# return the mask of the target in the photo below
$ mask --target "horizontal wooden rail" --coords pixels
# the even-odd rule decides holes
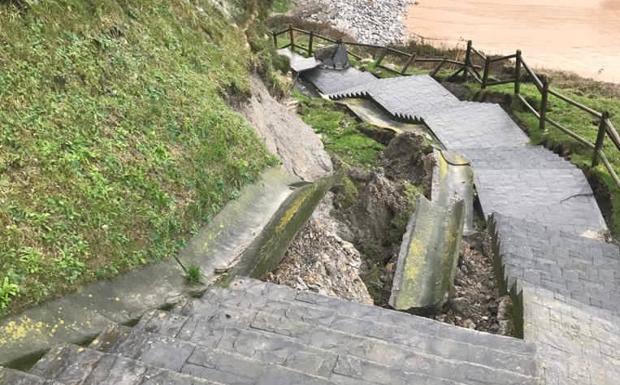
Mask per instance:
[[[542,91],[543,87],[543,83],[542,81],[534,71],[529,67],[525,61],[521,60],[521,64],[523,69],[525,69],[525,70],[539,90],[540,91]]]
[[[594,110],[587,106],[583,105],[583,104],[573,100],[566,96],[554,90],[550,89],[549,92],[551,95],[555,96],[569,104],[582,110],[600,119],[602,118],[602,113],[599,112]]]
[[[536,109],[536,108],[529,103],[521,94],[517,94],[517,97],[526,108],[539,119],[540,119],[540,114]]]
[[[508,79],[506,80],[489,81],[485,84],[488,86],[502,85],[505,84],[514,83],[515,81],[515,79]]]
[[[409,57],[410,55],[410,53],[405,52],[401,50],[396,49],[391,47],[387,47],[387,51],[390,53],[392,53],[400,56]]]
[[[598,153],[598,157],[602,160],[606,168],[609,172],[616,185],[620,187],[620,179],[614,169],[612,165],[603,151],[599,151]]]
[[[471,47],[472,52],[483,60],[484,61],[488,57],[481,52],[473,47]]]
[[[607,118],[605,118],[606,131],[608,135],[617,148],[620,150],[620,136],[610,120]]]
[[[589,142],[589,141],[568,129],[561,124],[549,118],[545,118],[545,121],[551,124],[566,134],[572,137],[579,142],[584,145],[594,150],[595,146],[595,145]]]
[[[563,94],[556,90],[549,87],[549,82],[546,77],[540,76],[524,61],[520,50],[513,54],[493,58],[474,48],[469,40],[464,61],[442,57],[419,57],[415,52],[411,53],[392,47],[338,40],[316,33],[299,28],[289,26],[289,28],[272,33],[274,45],[279,48],[288,48],[304,50],[311,56],[314,50],[313,44],[317,39],[332,43],[342,43],[352,47],[356,47],[380,50],[374,53],[376,67],[396,74],[405,75],[409,67],[418,63],[437,63],[429,73],[435,77],[441,69],[447,65],[456,66],[458,70],[448,78],[452,79],[461,73],[465,79],[469,77],[480,84],[482,89],[490,86],[515,83],[514,93],[518,101],[539,120],[539,129],[544,132],[546,122],[593,151],[592,167],[596,166],[599,160],[603,163],[616,184],[620,189],[620,179],[614,169],[603,150],[605,138],[609,138],[616,150],[620,151],[620,136],[613,125],[607,112],[600,112]],[[555,97],[585,112],[599,120],[599,129],[596,142],[592,143],[563,125],[547,116],[549,95]],[[496,78],[491,75],[491,64],[514,59],[514,76],[509,79]],[[527,81],[534,84],[540,95],[540,104],[538,108],[530,103],[521,93],[521,84]],[[395,55],[403,59],[404,64],[400,70],[382,64],[382,60],[387,55]],[[308,47],[304,47],[296,42],[294,31],[309,36]],[[282,47],[278,47],[278,37],[289,33],[289,42]],[[348,55],[362,61],[363,56],[349,50]],[[484,66],[474,64],[473,55],[484,61]]]
[[[512,55],[508,55],[494,58],[490,58],[489,62],[492,63],[509,60],[514,59],[518,56],[515,54],[510,54]]]

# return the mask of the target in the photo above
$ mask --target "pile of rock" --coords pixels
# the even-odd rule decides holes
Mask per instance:
[[[341,30],[346,32],[354,37],[360,42],[381,45],[391,43],[400,43],[406,40],[406,29],[403,23],[404,16],[413,0],[297,0],[294,15],[310,21],[328,23]]]

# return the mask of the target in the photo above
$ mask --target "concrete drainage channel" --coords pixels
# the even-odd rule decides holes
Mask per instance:
[[[259,181],[243,189],[238,199],[229,203],[216,217],[195,236],[175,260],[171,260],[131,271],[112,280],[97,282],[82,288],[77,292],[33,308],[0,321],[0,366],[20,368],[27,368],[53,346],[64,343],[83,344],[88,343],[106,328],[114,324],[133,325],[146,311],[170,308],[187,298],[201,293],[214,284],[224,284],[237,275],[260,277],[279,263],[291,240],[306,221],[333,182],[330,176],[311,183],[302,182],[280,167],[265,171]],[[199,267],[201,274],[200,284],[187,284],[184,269],[190,266]]]
[[[493,270],[490,242],[479,213],[474,211],[473,175],[467,161],[456,154],[433,148],[433,138],[419,125],[397,122],[375,107],[357,99],[346,99],[340,102],[359,118],[385,131],[383,135],[372,134],[387,145],[373,170],[358,169],[336,170],[340,177],[315,214],[294,240],[281,265],[266,277],[268,281],[364,303],[369,303],[425,316],[454,325],[505,335],[512,335],[511,303],[509,296],[499,297],[499,289]]]

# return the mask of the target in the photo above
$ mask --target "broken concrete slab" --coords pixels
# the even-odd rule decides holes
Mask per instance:
[[[389,304],[395,309],[423,313],[435,311],[443,306],[452,290],[463,230],[464,214],[464,206],[463,201],[457,202],[448,208],[432,203],[424,197],[419,197],[416,209],[410,220],[402,242],[392,288]]]
[[[412,76],[380,79],[336,92],[330,93],[329,98],[334,99],[340,99],[350,97],[370,97],[392,115],[400,119],[405,119],[417,121],[423,121],[428,116],[439,113],[449,109],[458,107],[462,103],[438,82],[428,75]]]
[[[334,183],[334,177],[326,177],[314,183],[301,186],[282,203],[274,216],[261,233],[243,253],[239,262],[230,276],[233,277],[239,275],[260,278],[277,267],[284,256],[289,245],[297,233],[309,219],[316,207]]]
[[[260,182],[246,187],[239,198],[227,204],[226,208],[216,215],[210,224],[202,229],[179,254],[178,259],[183,266],[198,266],[205,277],[212,277],[217,272],[224,273],[230,270],[239,261],[241,257],[277,213],[279,209],[296,190],[296,183],[300,181],[280,168],[274,168],[264,173]]]
[[[311,83],[323,94],[329,94],[337,92],[370,82],[378,80],[372,73],[361,71],[353,67],[351,67],[344,70],[340,70],[322,69],[318,68],[308,71],[306,71],[301,75],[303,79]]]
[[[435,164],[433,171],[431,193],[433,203],[446,208],[461,200],[464,202],[464,234],[468,235],[475,231],[474,224],[474,210],[473,203],[474,199],[473,178],[473,172],[468,161],[457,153],[448,151],[434,150]]]
[[[345,106],[359,119],[376,127],[387,130],[396,135],[407,132],[412,132],[420,135],[424,135],[429,139],[433,139],[424,125],[397,121],[392,118],[389,113],[384,110],[378,105],[371,100],[362,98],[347,98],[338,101],[337,104],[341,104]]]
[[[318,60],[313,57],[305,57],[296,53],[288,48],[278,49],[277,52],[279,55],[287,57],[289,60],[291,69],[295,72],[298,73],[316,68],[322,65],[322,62]]]

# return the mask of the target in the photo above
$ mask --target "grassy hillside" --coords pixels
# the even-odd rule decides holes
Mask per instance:
[[[192,232],[216,213],[265,167],[275,163],[243,118],[232,111],[225,99],[248,93],[248,73],[253,61],[244,33],[225,20],[210,0],[48,0],[40,1],[0,2],[0,223],[0,315],[72,289],[83,282],[110,277],[128,269],[172,256]],[[15,3],[31,5],[18,8]]]

